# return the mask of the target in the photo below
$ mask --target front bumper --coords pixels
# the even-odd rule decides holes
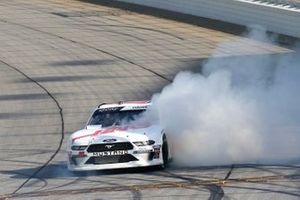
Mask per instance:
[[[135,159],[130,159],[130,160],[111,163],[101,163],[103,162],[97,163],[91,162],[94,158],[106,160],[104,159],[111,158],[111,156],[100,157],[96,157],[93,153],[88,153],[87,151],[81,152],[81,156],[79,156],[80,152],[78,151],[69,151],[68,168],[71,171],[80,171],[97,170],[112,169],[127,168],[142,167],[159,165],[163,165],[163,160],[161,154],[161,145],[156,145],[152,146],[140,147],[135,147],[131,150],[128,150],[128,152],[125,156],[130,157]]]
[[[145,162],[141,161],[133,161],[126,163],[121,163],[107,164],[103,164],[95,165],[91,164],[87,165],[88,164],[82,165],[77,165],[79,166],[73,165],[68,165],[68,169],[71,171],[83,171],[96,170],[115,169],[129,168],[142,167],[152,166],[161,165],[163,164],[162,161],[158,160],[152,160],[154,161],[149,161]]]

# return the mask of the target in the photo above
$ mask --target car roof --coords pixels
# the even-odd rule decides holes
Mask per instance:
[[[121,101],[117,103],[103,103],[98,106],[97,109],[113,108],[118,107],[123,107],[122,110],[133,110],[146,109],[151,105],[151,101],[147,100],[145,101]]]

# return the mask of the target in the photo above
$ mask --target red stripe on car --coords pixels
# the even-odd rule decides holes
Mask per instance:
[[[130,125],[122,127],[107,128],[105,129],[95,131],[94,133],[82,136],[79,136],[72,139],[72,143],[76,140],[81,139],[87,137],[95,137],[101,134],[106,134],[111,133],[117,131],[125,131],[129,129],[138,129],[145,128],[151,126],[148,124],[146,125]]]

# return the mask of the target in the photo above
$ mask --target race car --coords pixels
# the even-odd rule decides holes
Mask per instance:
[[[152,124],[145,119],[144,113],[151,105],[151,101],[129,101],[131,102],[105,103],[98,106],[91,115],[85,127],[81,130],[77,131],[70,136],[67,147],[68,159],[68,170],[73,171],[98,170],[108,169],[156,166],[164,168],[167,164],[171,157],[170,150],[167,140],[166,134],[159,124]]]

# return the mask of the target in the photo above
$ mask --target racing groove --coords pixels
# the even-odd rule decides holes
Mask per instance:
[[[191,168],[170,168],[161,172],[154,169],[140,169],[104,171],[73,174],[67,171],[65,165],[65,147],[67,135],[83,126],[91,110],[100,103],[124,100],[137,100],[148,99],[155,93],[160,91],[162,87],[169,83],[178,71],[193,69],[196,63],[208,58],[221,41],[241,39],[234,49],[224,49],[224,56],[260,54],[275,52],[279,53],[287,51],[282,48],[245,39],[232,35],[208,29],[106,7],[74,1],[65,1],[13,0],[8,2],[0,2],[0,41],[2,45],[0,50],[1,84],[0,108],[1,140],[0,192],[1,198],[19,198],[30,199],[35,198],[88,199],[141,199],[154,198],[177,199],[188,198],[215,199],[246,198],[250,199],[277,198],[299,199],[299,169],[298,165],[284,166],[230,166]]]

